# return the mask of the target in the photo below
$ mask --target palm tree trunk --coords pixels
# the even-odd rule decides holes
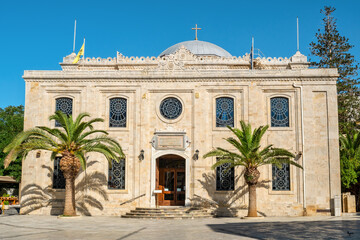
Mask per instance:
[[[65,196],[65,204],[64,211],[63,215],[70,216],[76,216],[75,201],[75,186],[74,181],[75,183],[75,178],[73,177],[68,177],[67,179],[66,177]]]
[[[257,217],[257,213],[256,198],[256,184],[248,184],[249,192],[249,202],[248,213],[248,217]]]
[[[62,158],[60,162],[60,168],[63,172],[64,177],[66,181],[65,190],[65,204],[64,211],[63,215],[72,216],[76,216],[75,201],[75,179],[80,169],[80,163],[79,159],[75,157],[68,152],[64,152]]]

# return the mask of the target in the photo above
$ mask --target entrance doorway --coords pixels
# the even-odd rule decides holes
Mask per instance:
[[[156,189],[162,190],[162,194],[158,194],[158,206],[184,206],[185,204],[185,159],[179,156],[175,155],[166,155],[158,158],[156,163],[157,167],[156,176]]]

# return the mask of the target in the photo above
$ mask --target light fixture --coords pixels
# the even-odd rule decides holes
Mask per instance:
[[[36,158],[40,158],[41,156],[41,151],[38,151],[36,154]]]
[[[296,161],[298,161],[302,155],[302,153],[300,150],[299,154],[298,152],[294,159]]]
[[[198,160],[199,156],[199,150],[196,150],[193,156],[193,160],[196,160],[194,161]]]
[[[143,148],[140,152],[140,155],[138,157],[140,161],[144,160],[144,151]]]

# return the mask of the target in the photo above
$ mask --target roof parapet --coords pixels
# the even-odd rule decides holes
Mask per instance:
[[[194,69],[243,69],[247,70],[251,68],[251,63],[250,54],[245,54],[244,56],[234,57],[200,56],[192,54],[190,51],[183,46],[181,46],[175,53],[160,57],[127,57],[118,52],[115,58],[99,58],[90,58],[80,59],[78,63],[74,64],[72,63],[76,56],[75,52],[63,58],[63,62],[60,65],[64,71],[69,70],[119,70],[140,70],[145,68],[150,69],[159,69],[157,68],[172,70],[189,68]],[[285,57],[273,58],[258,58],[254,59],[255,69],[301,69],[308,68],[309,64],[306,57],[298,51],[290,59]]]

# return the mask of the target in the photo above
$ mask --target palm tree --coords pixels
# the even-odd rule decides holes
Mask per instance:
[[[274,148],[271,144],[262,149],[260,143],[263,136],[268,129],[268,125],[257,128],[256,127],[252,133],[251,125],[247,124],[243,121],[240,121],[241,129],[229,127],[228,128],[235,134],[236,138],[231,137],[224,139],[239,151],[238,153],[229,151],[219,147],[211,151],[204,155],[204,158],[211,157],[217,157],[219,160],[211,167],[214,169],[223,164],[229,163],[228,169],[237,166],[241,166],[245,167],[244,177],[249,189],[249,200],[248,217],[257,217],[256,198],[256,187],[260,174],[258,167],[269,164],[274,164],[281,169],[283,163],[291,164],[301,168],[303,168],[292,160],[295,156],[292,153],[284,149],[278,148]]]
[[[111,159],[120,161],[124,156],[121,146],[114,140],[108,137],[108,132],[101,130],[94,130],[93,124],[99,122],[105,121],[99,117],[88,121],[82,121],[86,117],[91,117],[86,113],[81,113],[74,121],[71,115],[67,115],[59,110],[48,119],[57,121],[61,126],[61,128],[38,127],[19,133],[8,146],[4,148],[4,153],[7,153],[4,163],[5,168],[20,155],[25,158],[28,153],[35,150],[46,150],[51,152],[51,161],[57,156],[61,155],[60,166],[65,179],[65,200],[64,215],[71,216],[76,216],[75,201],[75,179],[80,171],[80,167],[85,170],[86,168],[86,154],[92,152],[96,152],[104,155],[111,165]]]

